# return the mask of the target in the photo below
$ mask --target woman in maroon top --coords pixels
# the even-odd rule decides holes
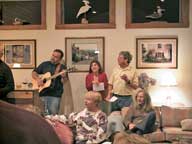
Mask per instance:
[[[105,113],[106,111],[104,107],[106,107],[106,105],[104,101],[107,93],[108,81],[107,76],[105,72],[103,72],[100,62],[96,60],[93,60],[90,64],[89,68],[89,72],[86,76],[86,82],[85,80],[87,90],[90,91],[99,91],[101,93],[103,100],[103,101],[101,105],[101,108]],[[104,85],[104,87],[102,90],[102,85]],[[97,87],[97,86],[99,86],[98,90]]]

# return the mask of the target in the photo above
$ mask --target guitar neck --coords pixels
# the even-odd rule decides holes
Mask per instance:
[[[53,79],[66,72],[67,71],[64,71],[60,72],[51,76],[52,77],[47,78],[47,80],[49,80]]]

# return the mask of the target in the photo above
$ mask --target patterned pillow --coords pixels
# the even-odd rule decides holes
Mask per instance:
[[[180,122],[181,124],[182,130],[187,131],[192,131],[192,119],[185,119]]]

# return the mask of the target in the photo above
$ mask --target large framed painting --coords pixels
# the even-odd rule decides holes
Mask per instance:
[[[65,48],[66,52],[65,60],[68,67],[74,67],[77,73],[78,72],[88,72],[90,63],[93,60],[98,60],[103,68],[104,70],[104,43],[105,45],[104,37],[69,37],[65,38],[65,43],[66,47]]]
[[[171,37],[169,38],[136,38],[136,66],[138,69],[153,68],[170,68],[175,69],[177,68],[178,54],[177,56],[178,46],[178,38],[176,37]]]
[[[16,68],[25,69],[31,69],[36,67],[36,40],[0,40],[0,47],[4,49],[4,60],[7,65],[11,68],[16,69]]]
[[[56,29],[88,29],[107,28],[115,28],[115,0],[104,0],[100,1],[96,0],[56,0]]]
[[[172,28],[189,27],[189,0],[126,0],[126,28]]]
[[[46,29],[46,0],[0,0],[0,30],[29,30]]]

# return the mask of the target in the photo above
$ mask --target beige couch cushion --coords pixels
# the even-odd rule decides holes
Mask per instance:
[[[181,126],[182,130],[187,131],[192,131],[192,119],[185,119],[181,121]]]
[[[192,119],[192,108],[172,108],[167,106],[163,106],[161,107],[162,121],[162,126],[164,127],[168,126],[169,127],[181,127],[180,122],[185,119]]]
[[[184,131],[180,128],[176,127],[166,127],[162,130],[165,132],[167,142],[168,141],[176,141],[180,139],[185,139],[183,138],[187,139],[190,139],[192,136],[192,132],[190,131]],[[183,144],[185,143],[180,143]]]

